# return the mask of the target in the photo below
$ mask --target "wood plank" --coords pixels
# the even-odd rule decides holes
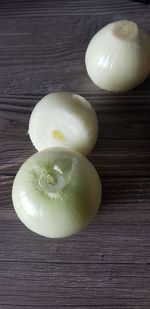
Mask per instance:
[[[38,300],[39,305],[43,306],[47,306],[52,303],[57,306],[61,305],[63,299],[64,305],[70,306],[75,305],[79,306],[81,305],[86,306],[86,304],[93,306],[104,304],[109,307],[110,302],[118,307],[122,305],[132,304],[133,302],[141,305],[143,300],[146,305],[149,301],[149,292],[146,287],[150,284],[149,273],[150,271],[149,266],[140,267],[142,266],[114,265],[102,265],[82,265],[82,270],[79,265],[71,265],[67,264],[57,265],[51,265],[43,263],[37,264],[39,263],[6,263],[8,264],[1,263],[0,273],[4,291],[7,289],[7,298],[5,297],[5,293],[1,295],[1,302],[8,304],[15,303],[20,306],[24,304],[35,306]],[[120,275],[118,281],[118,274]],[[109,300],[107,297],[109,294]]]
[[[37,302],[39,306],[48,307],[51,303],[55,306],[60,306],[63,300],[63,304],[72,308],[72,306],[100,306],[104,303],[104,308],[110,308],[110,301],[113,306],[116,305],[118,309],[123,305],[130,305],[134,304],[145,305],[149,303],[149,290],[146,288],[150,285],[150,280],[149,276],[150,272],[150,265],[139,265],[83,265],[82,266],[74,264],[64,264],[58,265],[46,263],[16,263],[0,263],[0,281],[3,287],[0,297],[3,304],[16,304],[19,306],[25,305],[26,306],[36,306]]]
[[[145,30],[150,30],[149,10],[146,10],[143,16],[140,11],[135,15],[131,12],[126,15],[123,10],[121,15],[109,16],[111,15],[101,16],[71,16],[60,16],[58,21],[58,17],[52,16],[51,18],[47,17],[42,18],[18,17],[17,21],[13,18],[0,19],[0,62],[1,66],[0,85],[0,91],[1,95],[8,95],[12,94],[17,95],[27,94],[38,95],[42,93],[47,93],[52,91],[67,90],[76,92],[80,92],[104,94],[106,92],[101,90],[92,83],[86,72],[84,60],[86,49],[91,38],[98,30],[108,23],[118,19],[127,18],[132,19],[139,23]],[[132,91],[135,95],[150,94],[150,78],[141,86]]]
[[[139,13],[139,9],[144,14],[147,10],[147,6],[143,4],[136,2],[130,2],[127,0],[122,1],[118,0],[113,1],[111,0],[107,0],[107,2],[104,0],[98,1],[100,0],[75,0],[77,1],[71,0],[72,1],[64,0],[49,0],[51,1],[45,0],[41,2],[40,0],[36,1],[32,0],[24,0],[23,3],[18,0],[13,1],[11,0],[5,0],[1,5],[1,9],[0,16],[11,16],[15,17],[20,16],[46,16],[73,15],[86,15],[90,14],[94,15],[103,14],[101,15],[110,14],[110,15],[124,12],[126,14],[131,12],[134,13]]]
[[[103,201],[102,206],[98,214],[91,224],[82,232],[69,238],[53,240],[38,236],[27,229],[17,218],[12,206],[11,195],[11,189],[13,177],[7,176],[0,176],[0,183],[1,200],[0,209],[0,241],[1,245],[0,256],[0,261],[6,261],[22,262],[55,263],[98,264],[139,264],[148,265],[150,262],[150,247],[149,243],[150,231],[150,178],[120,178],[118,177],[102,178],[103,188]]]
[[[94,107],[98,116],[100,127],[99,137],[95,148],[89,158],[96,167],[101,176],[114,176],[112,175],[126,176],[132,175],[137,176],[150,176],[150,162],[149,158],[150,142],[150,131],[149,122],[150,114],[149,95],[145,95],[144,100],[142,95],[138,96],[120,95],[115,99],[114,95],[108,96],[89,95],[85,94],[85,96],[91,103]],[[2,148],[0,151],[0,175],[11,175],[16,173],[18,168],[35,150],[31,144],[28,134],[28,123],[31,112],[36,103],[42,96],[13,96],[0,97],[0,137]]]

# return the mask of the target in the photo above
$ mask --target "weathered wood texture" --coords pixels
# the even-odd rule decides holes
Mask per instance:
[[[150,309],[150,148],[150,79],[136,89],[128,93],[114,94],[100,90],[92,84],[86,73],[84,62],[84,55],[88,42],[96,31],[107,23],[116,20],[128,18],[138,22],[144,29],[150,31],[150,7],[139,3],[119,0],[115,1],[111,0],[43,1],[34,1],[6,0],[0,2],[0,161],[0,309],[13,308],[63,309],[68,308],[88,309],[92,308],[103,309]],[[48,92],[58,90],[70,90],[85,96],[94,106],[98,115],[100,126],[100,133],[96,147],[89,157],[96,167],[101,177],[103,185],[103,203],[98,215],[89,227],[79,234],[70,238],[61,240],[51,240],[38,236],[26,229],[16,216],[12,207],[11,194],[12,181],[20,165],[27,158],[35,151],[30,142],[27,134],[29,116],[37,101]]]

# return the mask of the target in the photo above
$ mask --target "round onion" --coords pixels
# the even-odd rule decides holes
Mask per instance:
[[[95,169],[88,159],[79,153],[68,149],[56,147],[39,152],[30,157],[21,167],[18,172],[13,183],[12,194],[13,204],[16,212],[21,221],[31,230],[41,235],[54,238],[57,237],[64,237],[76,233],[86,226],[94,217],[99,207],[102,193],[101,184],[99,177]]]
[[[136,23],[128,20],[122,20],[120,21],[114,22],[106,26],[98,32],[95,35],[90,42],[87,49],[85,58],[86,68],[89,75],[92,81],[99,87],[106,90],[113,91],[126,91],[131,89],[137,86],[145,80],[148,76],[150,72],[150,63],[149,59],[150,53],[150,37],[139,28]]]
[[[67,92],[59,92],[57,93],[53,93],[46,96],[36,105],[32,112],[29,123],[29,134],[32,142],[35,147],[38,151],[51,147],[65,147],[73,149],[80,152],[86,156],[93,148],[97,138],[98,132],[98,123],[96,114],[93,108],[87,100],[82,97],[78,95]]]

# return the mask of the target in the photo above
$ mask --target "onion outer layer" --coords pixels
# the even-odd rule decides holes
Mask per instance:
[[[52,238],[69,236],[76,233],[86,226],[94,217],[99,207],[101,199],[102,193],[101,183],[98,175],[94,167],[89,161],[89,160],[79,153],[68,149],[56,147],[39,152],[30,157],[20,168],[14,180],[12,191],[13,204],[16,212],[21,221],[31,230],[41,235]]]
[[[85,60],[86,67],[88,74],[93,82],[99,87],[106,90],[111,91],[127,91],[139,85],[147,78],[150,73],[150,63],[149,59],[150,55],[150,37],[138,27],[136,23],[128,20],[121,20],[107,25],[94,35],[89,44],[86,51]]]
[[[42,98],[36,105],[32,112],[29,123],[29,132],[30,138],[33,144],[38,151],[40,151],[50,147],[65,147],[73,149],[85,155],[89,153],[95,145],[98,133],[98,123],[96,114],[91,104],[85,99],[79,95],[68,92],[55,92],[57,93],[52,93]]]

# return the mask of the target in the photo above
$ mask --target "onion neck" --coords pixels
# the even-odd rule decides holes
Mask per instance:
[[[128,20],[124,20],[124,21],[117,22],[113,29],[113,34],[118,38],[122,40],[134,40],[138,35],[138,31],[139,33],[138,27],[136,23]]]
[[[40,174],[38,179],[37,182],[39,189],[45,194],[49,196],[57,193],[62,190],[65,185],[66,180],[65,179],[62,174],[58,173],[49,172],[47,173],[42,173]]]

